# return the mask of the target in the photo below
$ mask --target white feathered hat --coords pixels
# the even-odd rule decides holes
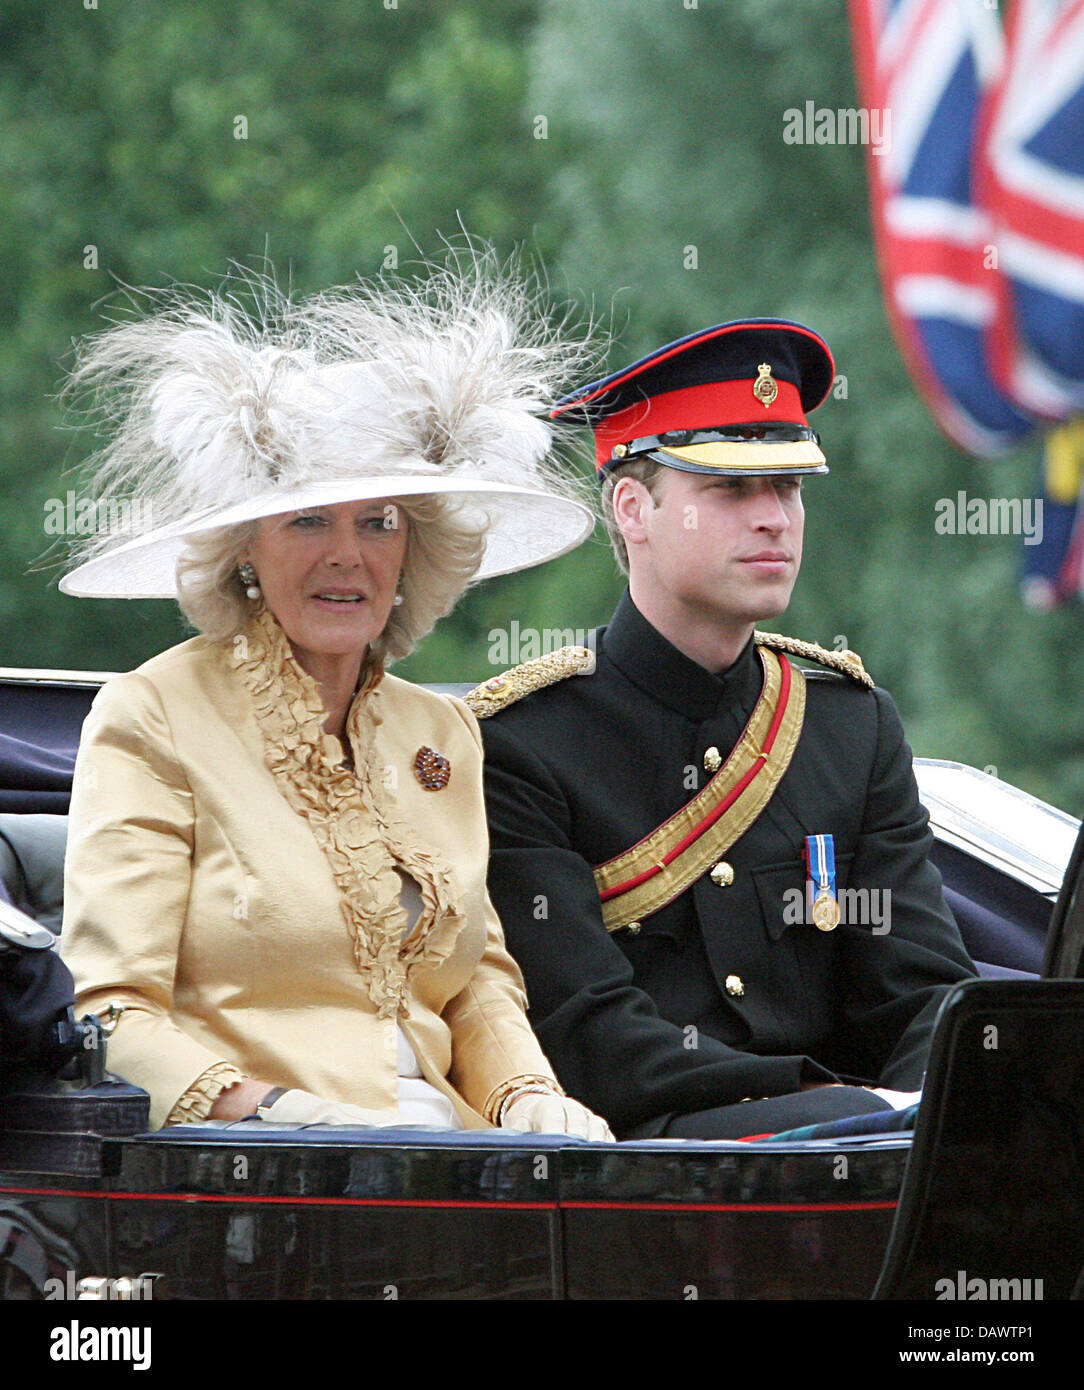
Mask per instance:
[[[177,563],[188,539],[204,531],[331,503],[424,494],[450,495],[473,521],[487,524],[486,547],[476,579],[526,568],[574,549],[592,531],[593,517],[571,481],[546,461],[554,438],[544,413],[583,366],[584,341],[550,327],[524,282],[483,257],[463,272],[444,269],[417,283],[377,281],[292,301],[265,279],[244,281],[259,303],[258,317],[243,311],[233,296],[173,291],[154,314],[110,327],[84,343],[70,385],[93,392],[93,414],[110,441],[90,464],[98,514],[143,518],[140,533],[119,543],[115,534],[84,546],[81,563],[59,581],[65,594],[92,597],[175,597]]]

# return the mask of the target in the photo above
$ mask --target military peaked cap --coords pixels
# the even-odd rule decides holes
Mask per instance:
[[[583,421],[594,428],[598,474],[644,454],[668,466],[694,473],[731,475],[828,472],[818,438],[805,417],[825,399],[834,378],[834,361],[824,339],[808,328],[781,319],[750,319],[716,325],[673,342],[632,364],[563,397],[550,412],[552,418]]]

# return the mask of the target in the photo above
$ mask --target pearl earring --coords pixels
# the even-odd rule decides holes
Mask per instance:
[[[403,601],[403,595],[401,591],[403,583],[403,576],[401,572],[397,584],[397,591],[393,600],[393,606],[397,607],[402,605]]]
[[[248,598],[254,600],[262,596],[256,573],[250,563],[244,562],[238,566],[238,573],[242,582],[246,587],[245,591]]]

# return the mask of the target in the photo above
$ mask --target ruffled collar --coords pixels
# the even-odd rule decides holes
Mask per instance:
[[[316,682],[298,663],[280,626],[262,603],[241,636],[228,651],[252,700],[255,717],[263,737],[266,762],[284,799],[306,820],[331,869],[340,891],[343,915],[353,943],[354,958],[380,1018],[403,1016],[408,1012],[409,978],[414,969],[435,964],[449,956],[464,922],[461,891],[453,872],[436,851],[420,846],[387,788],[389,759],[377,753],[377,731],[382,721],[382,667],[369,670],[347,716],[346,729],[354,759],[353,770],[343,765],[343,747],[322,727],[328,716]],[[404,943],[407,915],[400,903],[402,871],[418,882],[422,900],[422,914]]]

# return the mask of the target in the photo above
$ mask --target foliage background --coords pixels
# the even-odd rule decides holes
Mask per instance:
[[[1043,617],[1025,612],[1016,596],[1019,538],[935,536],[934,503],[964,487],[972,497],[1035,495],[1037,446],[996,462],[969,461],[941,438],[909,384],[881,306],[869,224],[862,148],[783,143],[785,109],[857,105],[842,0],[446,0],[3,0],[0,16],[0,308],[0,496],[6,540],[0,560],[0,664],[125,669],[185,635],[170,604],[77,601],[58,594],[55,568],[43,568],[45,500],[64,495],[92,440],[64,428],[55,396],[73,338],[98,326],[116,284],[217,283],[232,260],[254,266],[268,253],[282,280],[304,292],[378,271],[393,246],[401,267],[465,228],[508,252],[520,245],[542,266],[557,296],[591,308],[619,333],[612,366],[703,325],[748,314],[789,317],[814,325],[832,344],[848,390],[817,413],[833,472],[808,488],[807,560],[784,630],[831,645],[840,633],[899,702],[916,752],[984,766],[1080,815],[1084,808],[1081,612],[1073,606]],[[517,619],[523,628],[589,628],[605,620],[622,586],[599,536],[567,559],[477,589],[398,672],[420,680],[476,679],[488,674],[489,633]],[[98,269],[85,268],[87,246],[97,247]],[[237,116],[247,120],[247,139],[235,139]]]

